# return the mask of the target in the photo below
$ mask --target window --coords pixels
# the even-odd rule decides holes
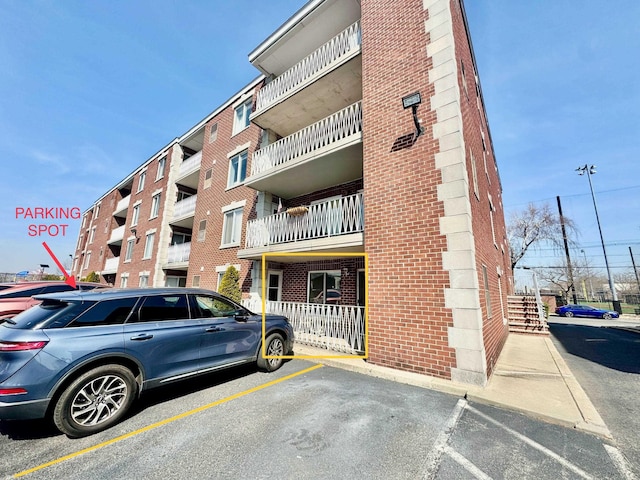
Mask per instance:
[[[126,262],[131,261],[135,242],[135,239],[131,239],[127,241],[127,244],[125,252],[125,257],[124,261]]]
[[[212,125],[211,124],[209,131],[209,143],[213,143],[217,138],[217,132],[218,124],[216,123]]]
[[[170,245],[175,245],[187,243],[192,241],[191,240],[192,236],[189,234],[177,232],[173,232],[172,235]]]
[[[140,173],[138,187],[137,192],[139,192],[143,190],[146,176],[146,171],[144,171]]]
[[[188,319],[189,315],[187,304],[186,296],[182,294],[178,295],[156,295],[145,298],[143,304],[139,310],[139,315],[138,319],[140,322]]]
[[[308,303],[337,304],[341,303],[341,271],[336,270],[334,271],[313,271],[308,273]]]
[[[136,226],[138,223],[140,209],[140,205],[141,204],[133,205],[131,226]]]
[[[89,265],[91,256],[91,252],[87,252],[84,263],[83,269],[87,269]]]
[[[487,315],[488,319],[492,316],[491,301],[489,289],[489,284],[487,268],[485,265],[482,265],[483,280],[485,292],[485,296]]]
[[[186,287],[186,277],[172,276],[167,276],[165,282],[165,286],[168,287]]]
[[[146,235],[146,239],[143,257],[143,259],[148,259],[152,257],[153,251],[155,235],[155,232]]]
[[[98,217],[99,215],[100,209],[100,205],[97,205],[95,208],[95,209],[93,217],[94,219]]]
[[[212,169],[208,169],[205,173],[204,185],[203,188],[206,189],[210,187],[211,187],[212,181]]]
[[[160,203],[161,197],[161,193],[157,193],[159,194],[152,196],[151,217],[149,218],[156,218],[159,214]]]
[[[472,177],[473,183],[474,193],[477,199],[479,200],[479,188],[478,183],[477,168],[475,159],[472,152],[470,152],[470,156],[472,172]]]
[[[224,214],[223,232],[222,241],[222,246],[234,246],[239,245],[241,236],[243,209],[239,208],[234,210],[229,211]]]
[[[232,135],[235,135],[249,126],[250,123],[249,118],[252,108],[252,99],[250,99],[245,102],[239,106],[235,108],[233,131]]]
[[[489,208],[490,220],[492,236],[493,242],[496,249],[498,248],[495,232],[494,218],[494,214],[495,208],[493,204],[491,196],[489,196]]]
[[[192,283],[192,287],[197,288],[200,286],[200,275],[194,275]]]
[[[165,156],[158,160],[158,165],[156,177],[156,181],[164,177],[164,173],[166,162],[166,156]]]
[[[121,277],[121,285],[120,283],[121,288],[127,288],[128,284],[128,274],[123,274]]]
[[[147,274],[141,274],[139,278],[139,287],[144,288],[148,287],[149,275]]]
[[[137,296],[131,298],[125,298],[101,301],[96,304],[74,320],[68,327],[96,326],[99,325],[116,325],[123,324],[129,315],[137,300]]]
[[[280,301],[281,299],[282,280],[283,272],[281,271],[269,271],[267,277],[267,301]]]
[[[95,225],[92,229],[91,229],[88,243],[93,243],[95,235],[96,229]]]
[[[194,318],[230,317],[242,312],[242,309],[239,309],[238,306],[225,299],[211,296],[209,295],[196,295],[195,298]]]
[[[187,192],[182,191],[178,191],[176,195],[176,202],[179,202],[184,200],[192,196],[192,194]]]
[[[244,181],[246,177],[247,161],[248,152],[246,151],[241,153],[230,158],[229,163],[229,169],[228,182],[227,187],[230,188],[240,184]]]
[[[197,239],[198,242],[202,242],[205,240],[206,236],[206,220],[202,220],[199,224]]]

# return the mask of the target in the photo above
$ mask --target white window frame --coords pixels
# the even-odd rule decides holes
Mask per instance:
[[[84,270],[88,269],[90,261],[91,255],[91,251],[88,251],[85,255],[83,267],[83,271]]]
[[[327,289],[326,274],[332,274],[330,275],[340,276],[340,280],[341,284],[343,275],[341,270],[313,270],[307,272],[307,303],[314,303],[311,300],[311,274],[318,273],[325,274],[323,284],[323,292],[326,292]],[[340,291],[342,291],[342,283],[340,286]],[[326,304],[326,298],[324,298],[324,304]]]
[[[88,243],[90,244],[94,242],[94,239],[96,231],[96,226],[95,226],[91,228],[90,233],[89,239]]]
[[[243,151],[229,158],[228,178],[227,189],[233,188],[237,186],[241,185],[245,182],[247,174],[248,154],[248,150],[243,150]],[[232,167],[235,161],[239,167],[235,171],[236,175],[234,176],[237,178],[233,178],[234,169]],[[242,176],[242,172],[244,172],[244,176]]]
[[[164,172],[166,165],[166,159],[167,159],[166,155],[164,156],[158,160],[158,166],[156,176],[156,181],[162,179],[164,176]]]
[[[282,295],[283,274],[283,270],[268,270],[267,273],[266,280],[267,284],[265,285],[266,297],[265,301],[269,301],[269,292],[271,288],[269,282],[271,274],[278,277],[278,284],[276,288],[277,290],[277,297],[275,301],[281,301]]]
[[[127,244],[125,250],[125,255],[124,262],[131,262],[133,255],[133,251],[135,243],[135,238],[132,238],[127,240]]]
[[[253,105],[253,99],[254,98],[250,97],[242,103],[234,108],[233,129],[232,136],[233,136],[248,128],[250,124],[250,117]]]
[[[156,231],[151,231],[153,232],[148,232],[146,235],[144,251],[143,256],[143,260],[149,259],[152,258]]]
[[[149,274],[147,273],[140,273],[139,278],[139,287],[141,288],[145,288],[149,287]]]
[[[151,214],[150,219],[152,219],[158,217],[160,208],[161,196],[161,192],[157,192],[159,193],[153,195],[152,199]]]
[[[137,226],[139,219],[140,210],[141,202],[133,205],[132,210],[132,214],[131,227]]]
[[[129,274],[127,273],[123,273],[121,276],[120,288],[127,288],[128,284]]]
[[[233,209],[224,212],[222,233],[221,244],[221,248],[234,247],[240,245],[242,233],[243,211],[243,207]],[[231,228],[230,237],[231,237],[229,242],[225,242],[229,228]]]
[[[198,227],[197,238],[197,242],[204,242],[206,238],[207,221],[206,219],[199,221]]]
[[[146,170],[145,170],[140,173],[138,181],[138,187],[136,193],[141,192],[144,188],[146,177]]]

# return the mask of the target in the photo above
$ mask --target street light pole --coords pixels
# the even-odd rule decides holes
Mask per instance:
[[[608,278],[610,288],[612,293],[613,307],[618,313],[622,313],[621,306],[617,296],[615,286],[609,265],[599,217],[596,200],[591,179],[591,175],[596,173],[595,166],[586,164],[583,166],[579,166],[576,170],[581,175],[587,174],[595,212],[599,233],[601,241]]]

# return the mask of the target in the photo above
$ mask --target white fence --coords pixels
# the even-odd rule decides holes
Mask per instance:
[[[176,202],[174,206],[174,210],[172,219],[174,220],[189,216],[195,212],[195,208],[197,199],[197,195],[193,195],[183,200]]]
[[[202,155],[202,151],[200,151],[183,161],[180,165],[179,169],[178,178],[179,178],[186,174],[196,170],[200,168],[201,164]]]
[[[362,131],[362,113],[361,102],[357,102],[315,123],[254,152],[252,156],[251,167],[251,175],[256,175],[306,155],[337,144],[355,135],[360,135]]]
[[[364,231],[364,213],[363,196],[361,193],[308,206],[308,211],[301,215],[293,216],[284,212],[253,220],[247,221],[245,243],[246,248],[255,248],[275,244],[279,244],[304,240],[334,236]]]
[[[319,74],[324,70],[328,70],[343,58],[360,48],[361,39],[360,24],[356,22],[305,58],[260,89],[257,96],[256,105],[256,112],[268,108],[309,79]]]
[[[184,242],[186,243],[172,245],[168,247],[168,255],[167,262],[168,264],[188,262],[189,261],[191,242]]]
[[[266,301],[266,312],[286,316],[293,326],[296,342],[339,352],[353,354],[364,352],[365,330],[365,307],[350,306]],[[262,313],[262,306],[261,301],[244,300],[243,304],[252,311],[258,313]]]
[[[110,258],[105,261],[105,265],[103,270],[103,274],[105,272],[113,272],[117,271],[119,264],[120,258],[119,256],[117,257]]]

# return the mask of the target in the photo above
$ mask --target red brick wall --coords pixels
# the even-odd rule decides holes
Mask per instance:
[[[440,173],[435,167],[436,144],[433,139],[430,126],[436,119],[430,114],[429,99],[434,92],[429,83],[428,72],[432,62],[426,56],[427,37],[424,24],[426,17],[421,1],[391,2],[384,0],[362,0],[363,128],[365,218],[365,250],[369,256],[369,360],[373,363],[448,378],[455,363],[454,350],[448,346],[447,328],[452,325],[451,311],[445,307],[444,290],[449,284],[448,273],[442,269],[441,253],[447,248],[445,237],[440,234],[439,221],[444,207],[437,197],[437,185],[442,182]],[[410,148],[392,149],[397,140],[415,130],[410,110],[402,109],[401,98],[416,91],[421,92],[422,102],[418,112],[426,131]]]
[[[230,106],[222,111],[206,124],[196,208],[193,227],[191,250],[187,280],[187,286],[192,286],[194,276],[200,275],[200,288],[216,289],[217,283],[216,266],[229,264],[240,265],[240,282],[244,293],[248,293],[251,282],[251,261],[238,259],[238,250],[244,248],[246,220],[255,216],[256,191],[244,186],[227,189],[229,162],[227,155],[239,146],[250,142],[247,164],[247,177],[250,176],[252,154],[260,145],[261,129],[253,124],[236,135],[232,135],[234,109]],[[243,230],[239,247],[220,248],[222,241],[223,219],[222,207],[241,200],[247,200],[243,212]],[[207,219],[206,240],[198,243],[197,238],[200,221]],[[209,128],[214,123],[218,123],[216,140],[209,143]],[[204,189],[205,172],[212,167],[212,182],[210,188]]]
[[[476,264],[483,320],[483,340],[485,345],[488,374],[489,377],[508,334],[508,325],[502,321],[507,314],[507,298],[512,284],[508,248],[502,201],[502,192],[481,93],[476,87],[474,60],[465,27],[461,6],[458,0],[451,0],[451,8],[456,49],[458,78],[460,86],[460,97],[469,184],[469,196],[471,200],[472,224],[476,253]],[[483,265],[487,268],[491,306],[491,315],[489,316],[484,288]],[[478,195],[474,192],[472,161],[476,163]],[[491,196],[494,209],[493,216],[493,224],[495,235],[495,245],[491,225],[489,195]],[[503,272],[502,279],[499,278],[497,267]],[[499,280],[502,285],[502,298],[498,284]],[[484,131],[484,146],[482,133]]]

